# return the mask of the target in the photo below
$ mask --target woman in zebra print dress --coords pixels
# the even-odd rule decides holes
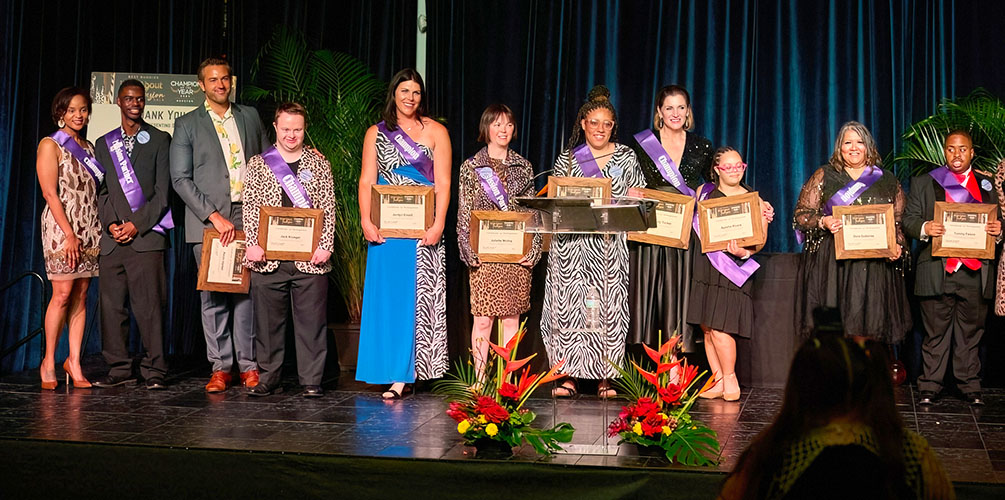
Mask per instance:
[[[608,397],[616,395],[605,380],[616,374],[606,360],[619,360],[623,357],[629,324],[628,297],[628,252],[624,234],[606,237],[600,235],[554,234],[550,249],[541,327],[542,336],[551,364],[564,360],[562,370],[568,377],[554,391],[555,395],[565,397],[574,395],[576,388],[573,378],[602,379],[597,395]],[[611,178],[613,197],[626,196],[629,187],[645,187],[645,181],[634,151],[628,146],[616,143],[616,115],[606,87],[599,86],[591,90],[589,99],[580,109],[568,148],[556,159],[553,176],[588,177],[574,152],[580,145],[580,137],[585,136],[585,148],[577,155],[583,158],[583,152],[592,156],[596,164],[587,166],[587,172],[600,168],[595,175]],[[588,331],[584,311],[585,300],[592,287],[603,295],[606,281],[608,296],[601,296],[601,331]]]
[[[356,379],[370,383],[392,385],[381,395],[385,399],[400,399],[406,392],[407,384],[416,380],[440,378],[448,368],[445,314],[445,250],[442,237],[449,200],[451,147],[447,129],[428,116],[424,85],[421,77],[414,69],[405,69],[395,75],[390,83],[382,122],[368,129],[364,140],[359,195],[360,217],[364,236],[369,243]],[[435,195],[435,216],[433,224],[421,239],[384,239],[370,219],[371,193],[373,184],[408,185],[433,185]]]

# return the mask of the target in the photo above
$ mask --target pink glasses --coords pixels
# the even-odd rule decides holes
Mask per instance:
[[[714,167],[723,172],[736,172],[745,170],[748,164],[740,162],[742,163],[730,164],[723,164],[717,165]]]

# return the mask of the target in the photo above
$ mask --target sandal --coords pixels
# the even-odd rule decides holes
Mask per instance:
[[[577,390],[574,381],[570,378],[566,378],[563,382],[552,389],[552,396],[560,398],[572,398],[576,396]]]
[[[412,393],[412,389],[409,384],[405,384],[400,392],[397,391],[390,387],[387,391],[383,392],[381,396],[383,400],[398,400],[402,399],[408,395]]]
[[[597,394],[599,398],[606,399],[613,398],[617,396],[617,391],[612,387],[611,387],[610,383],[605,380],[598,383],[598,390]]]

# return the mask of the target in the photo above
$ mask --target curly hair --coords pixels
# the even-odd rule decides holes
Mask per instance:
[[[614,123],[611,133],[611,141],[616,143],[617,137],[618,123],[616,110],[610,100],[610,92],[606,86],[602,85],[597,85],[590,90],[587,101],[581,106],[577,115],[567,147],[569,150],[578,145],[582,135],[581,123],[589,114],[595,110],[603,108],[611,112]]]
[[[841,126],[835,140],[834,150],[829,160],[829,164],[836,170],[841,171],[847,166],[842,156],[841,148],[845,134],[849,131],[854,131],[860,136],[866,145],[867,151],[866,165],[874,165],[878,167],[882,165],[882,158],[879,152],[874,139],[870,132],[862,123],[855,121],[848,121]]]

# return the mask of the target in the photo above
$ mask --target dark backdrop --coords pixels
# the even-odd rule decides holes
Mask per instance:
[[[873,131],[884,154],[894,149],[906,125],[933,112],[940,98],[967,94],[979,85],[1005,96],[1002,36],[989,21],[1005,17],[1005,6],[996,1],[951,1],[835,0],[818,2],[774,1],[540,1],[477,2],[430,0],[426,83],[432,112],[445,120],[452,136],[455,165],[476,151],[477,120],[486,104],[505,101],[517,113],[518,133],[513,147],[532,161],[539,173],[549,168],[568,137],[575,113],[593,84],[608,84],[619,116],[620,141],[631,142],[631,134],[651,124],[653,94],[662,84],[679,83],[691,90],[698,134],[739,149],[751,167],[747,179],[779,212],[767,248],[777,252],[798,251],[788,222],[802,181],[829,156],[838,126],[849,119],[861,120]],[[36,140],[53,129],[45,117],[51,95],[67,84],[86,85],[90,71],[191,72],[204,56],[223,53],[234,63],[239,89],[259,46],[279,23],[304,30],[313,46],[345,51],[364,60],[381,79],[415,62],[415,3],[410,1],[292,2],[207,2],[190,11],[189,2],[103,2],[98,12],[94,3],[43,3],[16,0],[6,5],[0,83],[0,165],[7,175],[0,179],[0,279],[27,268],[42,270],[37,220],[42,204],[33,169]],[[191,275],[194,267],[185,245],[175,245],[171,350],[194,353],[202,348]],[[454,229],[448,222],[448,312],[453,354],[463,351],[468,322],[466,274],[457,258]],[[4,344],[38,320],[22,304],[4,300]],[[34,365],[38,346],[33,353],[2,361],[5,369]]]

